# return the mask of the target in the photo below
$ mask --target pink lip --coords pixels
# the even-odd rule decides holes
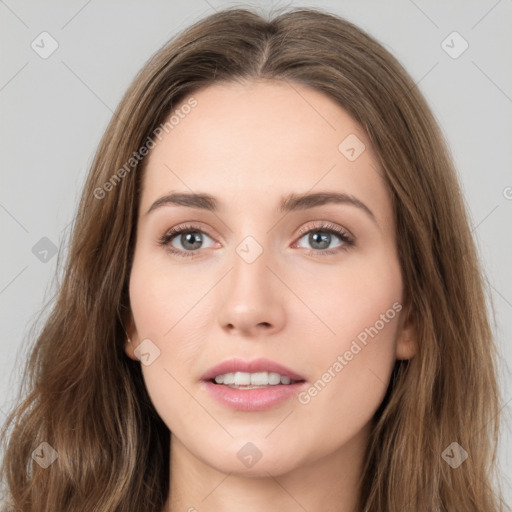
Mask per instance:
[[[248,412],[257,411],[263,411],[288,400],[296,395],[308,385],[305,381],[287,385],[280,385],[270,386],[266,388],[244,389],[231,388],[224,385],[219,385],[207,380],[202,382],[201,385],[213,398],[223,405],[235,410]]]
[[[265,358],[261,358],[250,361],[244,361],[236,358],[234,359],[227,360],[209,369],[200,379],[204,381],[209,381],[219,375],[228,373],[243,372],[253,373],[266,371],[280,374],[282,376],[286,376],[295,381],[305,381],[304,377],[300,375],[288,368],[274,361]]]
[[[203,388],[215,399],[223,405],[236,410],[245,411],[262,411],[274,406],[296,395],[306,384],[304,377],[284,366],[274,361],[265,358],[261,358],[250,361],[245,361],[235,358],[223,362],[211,368],[201,378]],[[252,373],[265,371],[278,373],[282,376],[287,376],[293,381],[300,381],[285,385],[269,386],[265,388],[243,389],[232,388],[228,386],[216,384],[213,380],[217,375],[238,372]]]

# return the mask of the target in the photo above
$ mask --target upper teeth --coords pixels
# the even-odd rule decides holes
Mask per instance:
[[[244,385],[258,385],[263,386],[268,385],[289,384],[292,382],[290,378],[286,376],[282,376],[278,373],[268,372],[262,372],[251,373],[243,372],[229,373],[216,376],[214,381],[218,384],[233,385],[237,386]]]

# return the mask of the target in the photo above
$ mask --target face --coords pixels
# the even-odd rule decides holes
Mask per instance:
[[[130,357],[141,359],[145,384],[155,408],[172,433],[171,444],[194,459],[219,471],[253,475],[280,474],[345,452],[367,430],[372,417],[384,397],[395,360],[411,358],[417,349],[402,306],[403,285],[397,251],[390,195],[369,141],[361,127],[330,98],[308,87],[277,82],[213,85],[193,95],[196,105],[155,142],[144,175],[129,293],[133,318],[125,351]],[[235,359],[250,363],[263,357],[267,362],[245,367],[234,384],[218,384],[201,380],[217,364]],[[251,389],[230,387],[258,383],[265,369],[284,377],[292,371],[297,382]],[[207,194],[214,199],[184,203],[184,196],[170,198],[171,194]],[[235,366],[214,370],[215,375],[241,369]],[[267,360],[283,366],[277,370]],[[300,196],[318,194],[308,199]]]

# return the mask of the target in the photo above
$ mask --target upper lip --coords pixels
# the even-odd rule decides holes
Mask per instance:
[[[292,380],[297,381],[301,381],[305,380],[304,377],[288,368],[274,361],[264,358],[255,359],[250,361],[246,361],[234,358],[222,362],[209,369],[200,379],[207,381],[215,378],[216,376],[229,373],[242,372],[252,373],[261,372],[273,372],[288,377]]]

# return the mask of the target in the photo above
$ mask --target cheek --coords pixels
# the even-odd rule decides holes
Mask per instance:
[[[170,265],[164,251],[160,254],[147,254],[141,249],[135,256],[130,277],[129,290],[131,307],[137,332],[137,344],[149,338],[159,354],[150,365],[142,367],[143,372],[150,395],[155,398],[162,394],[168,395],[180,391],[179,384],[190,378],[190,370],[204,346],[205,335],[211,322],[211,317],[205,314],[203,295],[210,288],[207,284],[209,275],[207,269],[196,272],[179,270],[176,266]]]
[[[193,274],[171,267],[166,259],[166,255],[162,248],[162,254],[145,256],[143,252],[136,254],[130,278],[130,302],[140,340],[147,337],[162,341],[172,339],[175,332],[179,330],[193,311],[195,306],[205,292],[205,271],[196,272],[200,276],[195,279]],[[190,332],[193,338],[194,333]]]
[[[225,453],[236,453],[241,442],[250,435],[272,463],[293,465],[326,455],[350,440],[368,424],[384,397],[395,358],[394,351],[402,291],[401,273],[397,259],[384,252],[375,251],[365,257],[347,258],[338,265],[322,265],[314,261],[297,258],[292,263],[273,268],[294,293],[285,286],[269,287],[268,295],[240,295],[248,300],[272,300],[282,304],[284,313],[279,337],[282,357],[293,356],[311,383],[304,393],[293,400],[293,421],[287,421],[269,437],[268,433],[284,416],[254,425],[222,418],[226,413],[212,407],[218,416],[209,414],[199,405],[201,396],[194,384],[194,371],[203,351],[207,351],[210,359],[217,360],[214,346],[204,343],[219,334],[218,314],[223,304],[237,305],[229,302],[229,288],[215,287],[227,269],[200,264],[172,266],[163,258],[135,258],[130,281],[130,298],[139,338],[150,338],[162,353],[150,366],[142,366],[146,387],[157,412],[172,432],[200,457],[210,458],[212,465],[224,463],[227,472],[234,470]],[[216,419],[227,425],[234,438],[228,437]],[[296,450],[298,438],[303,449]],[[234,454],[232,464],[238,464]]]
[[[321,336],[322,341],[321,348],[330,353],[349,348],[350,342],[358,337],[364,342],[366,330],[376,325],[381,343],[375,345],[375,350],[389,350],[389,340],[394,338],[397,323],[395,319],[401,309],[402,291],[402,281],[399,261],[393,251],[379,250],[361,257],[355,256],[348,258],[338,266],[319,267],[315,272],[298,271],[294,281],[297,294],[315,315],[315,337]],[[315,350],[319,348],[315,343]]]
[[[190,293],[194,288],[182,278],[179,273],[173,273],[172,280],[158,260],[153,258],[150,264],[144,264],[144,258],[136,255],[130,278],[130,302],[137,332],[137,343],[151,341],[150,347],[157,357],[152,358],[150,364],[141,366],[144,382],[152,403],[160,416],[171,431],[194,420],[194,403],[190,398],[187,379],[190,375],[190,369],[201,347],[194,341],[199,339],[196,321],[192,330],[190,322],[193,305],[200,298],[200,289]],[[186,290],[185,295],[179,290]]]
[[[365,261],[359,260],[331,275],[324,295],[309,295],[311,307],[328,326],[323,329],[322,336],[317,336],[314,346],[306,344],[303,349],[316,377],[309,388],[299,397],[299,401],[309,413],[312,431],[322,429],[327,418],[320,412],[329,410],[328,421],[340,426],[350,422],[353,428],[361,427],[370,420],[384,397],[395,360],[395,351],[400,312],[402,308],[402,281],[398,258],[376,254]]]

